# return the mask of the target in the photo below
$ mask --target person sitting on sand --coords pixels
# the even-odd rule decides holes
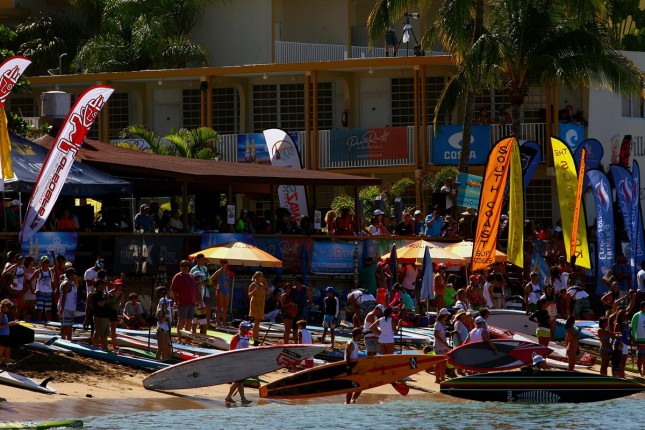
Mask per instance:
[[[231,339],[229,350],[245,349],[250,346],[249,339],[249,330],[253,325],[247,321],[242,321],[239,326],[239,332]],[[237,402],[232,398],[236,393],[240,394],[242,404],[247,405],[251,403],[251,401],[245,398],[244,389],[244,380],[239,380],[232,383],[228,394],[224,401],[228,404],[232,404]]]
[[[310,331],[306,328],[307,324],[305,320],[300,320],[296,323],[298,330],[298,344],[305,345],[314,344],[313,337]],[[305,368],[314,368],[314,357],[309,357],[304,360],[304,364]]]
[[[125,318],[127,324],[129,328],[133,328],[137,329],[145,324],[144,314],[144,310],[142,304],[138,302],[138,296],[136,293],[132,293],[128,296],[130,300],[124,305],[123,314]]]

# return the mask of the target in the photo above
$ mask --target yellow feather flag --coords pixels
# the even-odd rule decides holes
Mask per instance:
[[[509,261],[520,268],[524,268],[524,241],[523,237],[524,227],[524,209],[522,169],[520,155],[519,145],[516,140],[512,145],[510,165],[510,173],[509,212],[509,228],[507,253]]]
[[[513,137],[500,139],[492,149],[489,155],[485,170],[484,179],[481,190],[476,232],[474,240],[471,271],[484,270],[494,263],[499,229],[499,224],[509,168],[513,144],[517,140]]]
[[[559,204],[565,245],[570,244],[573,225],[574,214],[576,205],[576,193],[578,181],[578,177],[574,161],[571,152],[566,144],[558,138],[552,137],[551,142],[553,153]],[[587,237],[587,226],[584,211],[579,211],[579,216],[578,221],[579,229],[575,246],[576,265],[590,270],[591,266]],[[567,254],[568,260],[571,261],[571,251],[569,247],[565,246]]]
[[[11,144],[9,136],[8,124],[5,109],[4,107],[0,107],[0,165],[2,180],[2,188],[4,191],[4,179],[11,179],[15,176],[12,169],[11,154]]]

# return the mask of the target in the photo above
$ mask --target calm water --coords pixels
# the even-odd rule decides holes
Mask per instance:
[[[195,429],[333,429],[366,429],[378,428],[397,429],[426,429],[431,428],[451,430],[482,429],[533,429],[642,429],[645,422],[645,403],[643,398],[629,398],[596,403],[555,405],[535,404],[483,403],[467,402],[459,403],[426,401],[404,402],[397,401],[380,404],[346,406],[341,404],[301,405],[296,406],[276,404],[257,407],[222,409],[167,411],[104,416],[84,419],[86,429],[135,429],[140,430],[164,428]]]

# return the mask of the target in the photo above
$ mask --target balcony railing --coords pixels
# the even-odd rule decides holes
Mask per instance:
[[[352,58],[370,58],[385,57],[385,49],[376,47],[370,48],[363,46],[352,46],[349,54],[346,45],[317,44],[294,42],[275,41],[275,63],[280,64],[306,62],[337,61],[350,58],[350,53]],[[398,57],[414,56],[414,52],[412,48],[406,49],[402,47],[397,53]],[[425,52],[425,56],[448,55],[447,53],[435,51]]]
[[[367,159],[336,161],[332,155],[331,134],[329,130],[319,131],[318,169],[338,169],[380,167],[393,167],[414,166],[416,162],[414,154],[414,127],[410,126],[407,129],[407,157],[395,159]],[[537,141],[543,152],[543,163],[546,147],[546,123],[526,123],[521,125],[521,131],[523,139]],[[238,162],[238,152],[237,145],[238,135],[222,135],[221,159],[225,161]],[[490,147],[501,138],[510,135],[510,125],[491,124]],[[298,131],[297,138],[301,152],[301,160],[306,160],[309,144],[304,131]],[[427,134],[428,138],[427,144],[428,154],[432,154],[432,126],[428,126]]]

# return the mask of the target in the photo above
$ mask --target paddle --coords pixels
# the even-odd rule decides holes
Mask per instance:
[[[269,326],[266,331],[265,334],[260,343],[263,344],[265,343],[265,340],[273,324],[273,322],[270,322]]]

